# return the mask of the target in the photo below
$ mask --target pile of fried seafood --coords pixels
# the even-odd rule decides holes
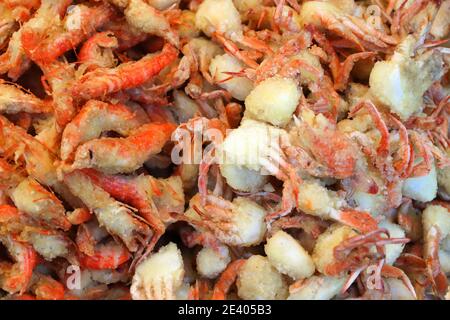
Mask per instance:
[[[449,145],[450,81],[450,0],[341,0],[313,1],[279,0],[1,0],[0,5],[0,299],[139,299],[290,299],[450,299],[450,149]]]

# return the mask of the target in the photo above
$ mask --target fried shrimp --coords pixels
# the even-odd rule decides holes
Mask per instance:
[[[0,0],[0,300],[52,300],[73,299],[96,300],[423,300],[449,299],[450,253],[450,92],[449,69],[450,1],[251,0]]]
[[[159,124],[149,123],[141,126],[132,131],[128,137],[124,138],[106,138],[94,139],[84,143],[76,149],[73,164],[70,166],[74,169],[91,168],[96,168],[106,173],[129,173],[134,171],[144,164],[151,156],[159,153],[169,139],[172,132],[176,127],[170,123],[164,124]]]
[[[86,205],[96,215],[100,225],[105,227],[111,233],[117,236],[123,241],[130,251],[136,251],[140,242],[145,242],[148,238],[151,232],[147,225],[135,217],[133,215],[130,209],[121,204],[115,200],[106,192],[92,183],[89,178],[80,172],[74,172],[63,177],[65,182],[73,194],[80,198]]]

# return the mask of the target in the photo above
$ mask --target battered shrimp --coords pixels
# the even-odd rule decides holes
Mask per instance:
[[[4,83],[0,83],[0,113],[4,113],[11,114],[23,112],[32,113],[49,113],[53,110],[51,105],[47,102],[43,101],[36,97],[32,94],[24,92],[18,87]]]
[[[239,270],[236,284],[238,289],[237,293],[239,297],[245,300],[278,300],[285,299],[287,295],[287,287],[285,282],[281,275],[270,263],[267,258],[259,255],[252,255]]]
[[[17,241],[29,244],[32,248],[35,251],[46,260],[51,261],[57,257],[61,257],[66,259],[72,263],[78,263],[74,251],[73,242],[66,235],[61,232],[41,225],[33,219],[21,212],[15,207],[8,205],[4,205],[0,207],[0,221],[3,225],[0,229],[0,234],[12,233]]]
[[[322,275],[320,276],[316,276],[314,275],[303,281],[299,285],[295,285],[289,290],[290,294],[286,300],[329,300],[333,298],[339,294],[345,283],[345,277],[331,277]]]
[[[119,45],[117,39],[111,31],[97,33],[92,36],[84,43],[79,52],[78,57],[83,66],[82,69],[87,69],[85,70],[90,71],[98,67],[109,68],[115,67],[117,62],[114,56],[113,49],[117,49]]]
[[[159,153],[169,139],[173,130],[176,129],[174,125],[169,123],[163,124],[150,123],[139,127],[131,132],[129,136],[125,138],[102,138],[89,141],[78,147],[74,156],[74,161],[69,170],[87,168],[96,168],[106,173],[114,174],[115,173],[131,173],[137,169],[152,156]]]
[[[397,244],[403,244],[410,241],[406,238],[394,238],[390,237],[387,239],[381,235],[390,233],[384,229],[380,229],[371,232],[365,235],[358,236],[353,230],[345,226],[334,224],[327,231],[319,236],[313,251],[312,257],[317,269],[321,273],[328,276],[336,276],[340,277],[345,275],[347,271],[352,271],[344,286],[342,291],[346,291],[359,274],[367,269],[367,267],[374,264],[379,266],[379,274],[374,276],[374,287],[379,290],[383,288],[381,281],[381,276],[400,278],[415,298],[416,294],[410,280],[400,268],[382,264],[388,258],[390,263],[395,259]],[[395,245],[395,248],[390,248],[389,257],[385,252],[383,248],[389,244]],[[383,259],[379,262],[377,257],[376,252],[380,252],[381,249]],[[394,226],[389,228],[393,230]]]
[[[120,104],[110,104],[95,100],[90,100],[82,107],[76,117],[65,127],[61,141],[61,156],[62,160],[67,160],[71,154],[75,151],[77,147],[87,141],[99,138],[102,132],[109,131],[114,131],[124,136],[128,136],[134,130],[149,121],[145,112],[138,106],[131,104],[128,106]]]
[[[171,243],[161,248],[158,252],[153,254],[137,266],[135,275],[133,277],[130,292],[134,300],[171,300],[175,299],[176,291],[181,287],[184,274],[184,268],[182,256],[180,251],[174,243]]]
[[[2,24],[0,27],[0,47],[6,46],[10,37],[14,32],[18,24],[26,22],[31,16],[33,11],[40,5],[39,1],[32,0],[28,1],[5,1],[0,4],[1,12],[0,16],[1,18]]]
[[[326,29],[334,32],[340,36],[352,42],[364,51],[364,49],[373,47],[382,49],[397,44],[396,38],[379,31],[362,19],[352,15],[347,14],[330,2],[310,1],[302,5],[299,19],[303,25],[310,24],[314,25],[320,28]]]
[[[267,240],[267,244],[265,246],[265,251],[270,262],[280,273],[286,274],[295,280],[309,278],[314,273],[315,269],[314,263],[306,250],[291,236],[285,232],[280,230]]]
[[[14,125],[4,117],[0,115],[0,125],[2,136],[2,144],[0,148],[1,153],[8,151],[15,153],[17,158],[23,155],[26,165],[26,169],[29,175],[35,178],[36,180],[45,185],[54,187],[58,185],[58,183],[54,163],[56,159],[55,155],[51,153],[51,151],[21,128]]]
[[[223,53],[223,50],[216,44],[208,40],[201,37],[197,37],[190,40],[182,49],[184,55],[179,64],[173,78],[172,85],[177,87],[179,86],[189,79],[189,81],[185,89],[185,92],[194,99],[201,98],[203,91],[203,80],[200,75],[204,77],[204,79],[212,84],[213,80],[208,70],[209,70],[212,59],[217,55]]]
[[[90,169],[86,170],[82,172],[87,175],[93,182],[117,199],[135,207],[140,215],[145,219],[152,228],[153,236],[150,242],[147,246],[147,253],[151,251],[156,243],[165,231],[167,225],[173,222],[170,213],[183,213],[185,200],[181,184],[179,177],[171,177],[167,179],[156,179],[150,176],[145,175],[135,176],[108,176]]]
[[[226,49],[238,59],[251,67],[257,67],[257,63],[249,56],[248,52],[240,51],[235,42],[254,49],[261,52],[271,52],[270,47],[265,43],[257,38],[244,35],[244,31],[238,11],[231,0],[204,0],[196,12],[196,18],[195,23],[197,28],[201,30],[208,36],[212,36],[216,37],[218,41],[222,43]]]
[[[374,67],[370,75],[370,93],[374,100],[388,107],[402,119],[405,120],[411,116],[422,111],[423,105],[422,97],[425,92],[431,85],[434,81],[439,80],[442,76],[442,66],[443,62],[441,54],[438,51],[431,49],[414,55],[418,41],[412,34],[403,40],[389,60],[377,62]]]
[[[245,99],[245,104],[246,108],[245,115],[248,118],[266,122],[276,126],[284,127],[291,119],[293,114],[296,109],[301,97],[301,91],[293,80],[282,78],[269,78],[256,86]]]
[[[67,231],[72,226],[65,215],[65,210],[63,205],[59,199],[53,194],[40,185],[37,181],[31,178],[26,178],[15,187],[10,194],[11,198],[18,209],[31,216],[36,219],[40,220],[51,226],[57,227]]]
[[[175,30],[171,28],[169,21],[157,7],[162,5],[149,3],[142,0],[111,0],[109,1],[124,10],[124,14],[129,24],[133,26],[137,29],[143,32],[160,36],[164,38],[169,42],[176,47],[179,47],[179,37]]]

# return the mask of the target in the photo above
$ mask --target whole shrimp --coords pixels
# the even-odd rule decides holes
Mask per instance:
[[[29,1],[5,1],[0,4],[1,11],[1,16],[0,20],[2,21],[0,28],[0,47],[6,46],[10,37],[14,32],[17,24],[23,23],[30,19],[33,10],[40,6],[39,1],[31,0]]]
[[[29,245],[20,241],[18,241],[11,235],[0,235],[0,241],[8,250],[15,262],[15,263],[0,262],[0,287],[4,290],[10,293],[24,293],[31,279],[33,271],[37,263],[37,255],[33,248]]]
[[[177,49],[170,44],[166,44],[161,53],[156,55],[150,54],[135,62],[124,63],[117,67],[112,69],[106,68],[98,68],[83,75],[76,81],[72,89],[72,93],[74,97],[89,100],[142,84],[154,77],[177,57]]]
[[[0,0],[0,123],[0,297],[6,300],[120,300],[211,299],[421,300],[449,298],[450,246],[449,226],[450,172],[448,45],[450,0],[328,1],[259,0]]]
[[[20,29],[13,34],[9,42],[8,47],[4,53],[0,57],[0,74],[4,74],[7,73],[9,78],[16,80],[29,68],[31,64],[22,43],[22,34],[27,30],[35,30],[32,32],[43,33],[55,23],[58,23],[68,7],[72,2],[72,0],[66,0],[62,1],[56,0],[44,0],[32,18],[25,23]]]
[[[13,166],[3,159],[0,159],[0,183],[17,208],[35,219],[52,227],[60,228],[67,231],[71,226],[71,224],[65,215],[65,208],[59,199],[52,193],[46,189],[34,179],[30,177],[26,177],[16,170]]]
[[[7,152],[12,152],[16,159],[23,157],[25,161],[27,173],[33,177],[41,183],[45,185],[53,187],[58,184],[54,163],[57,157],[52,152],[23,129],[13,124],[4,117],[0,115],[0,124],[2,144],[0,151],[4,156],[12,156]]]
[[[422,99],[425,92],[432,84],[443,76],[442,69],[443,60],[440,51],[434,48],[429,49],[425,48],[420,48],[420,43],[415,35],[409,35],[399,44],[396,50],[388,60],[377,62],[371,72],[369,81],[370,87],[370,93],[374,100],[389,108],[404,121],[412,115],[420,112],[423,106]],[[396,91],[390,91],[395,82]]]
[[[248,164],[244,162],[249,168],[261,173],[262,169],[284,182],[283,194],[280,209],[268,214],[266,219],[270,222],[290,213],[295,207],[306,213],[318,216],[325,219],[332,219],[349,225],[361,231],[368,231],[376,229],[376,222],[369,213],[349,207],[345,200],[340,197],[338,193],[329,190],[312,179],[303,179],[300,172],[296,172],[293,164],[289,162],[283,151],[283,145],[290,145],[286,138],[286,132],[278,131],[268,125],[247,120],[246,124],[229,134],[222,145],[223,151],[230,161],[237,161],[233,159],[245,160]],[[254,124],[253,128],[260,126],[261,141],[249,143],[246,133],[246,127],[251,128],[250,124]],[[244,151],[249,153],[244,158],[240,150],[238,155],[236,145],[244,145]],[[344,167],[347,167],[347,163],[343,162]]]
[[[85,41],[79,52],[78,56],[79,60],[82,64],[82,68],[90,71],[98,67],[110,68],[115,66],[117,61],[114,56],[113,50],[118,48],[119,45],[118,40],[111,31],[107,31],[101,32],[95,34]]]
[[[121,104],[110,104],[96,100],[89,100],[80,110],[74,119],[66,126],[62,135],[61,144],[61,156],[62,160],[67,160],[77,148],[80,145],[86,142],[100,137],[102,132],[113,130],[125,137],[132,133],[131,132],[147,122],[148,118],[144,111],[139,106],[133,105],[128,106]]]
[[[319,271],[324,274],[330,276],[342,276],[347,269],[352,271],[342,290],[343,291],[347,290],[360,273],[373,263],[371,260],[375,258],[375,264],[377,264],[379,269],[379,274],[402,279],[413,295],[417,296],[409,279],[404,272],[400,269],[384,263],[384,257],[379,261],[376,257],[380,250],[383,256],[384,246],[388,244],[399,244],[406,243],[410,240],[406,238],[389,238],[379,237],[381,233],[386,233],[386,229],[380,229],[367,234],[359,236],[349,228],[345,226],[334,225],[319,237],[313,252],[312,257]],[[382,285],[379,278],[376,277],[374,286],[380,288]],[[369,250],[374,244],[378,250]]]
[[[220,197],[211,194],[206,196],[206,203],[202,205],[199,194],[190,200],[190,208],[185,212],[183,216],[177,216],[178,219],[186,221],[202,232],[212,234],[214,238],[225,244],[232,245],[248,246],[260,243],[266,230],[266,226],[264,220],[266,212],[263,208],[253,201],[242,197],[237,197],[232,201],[228,201]]]

